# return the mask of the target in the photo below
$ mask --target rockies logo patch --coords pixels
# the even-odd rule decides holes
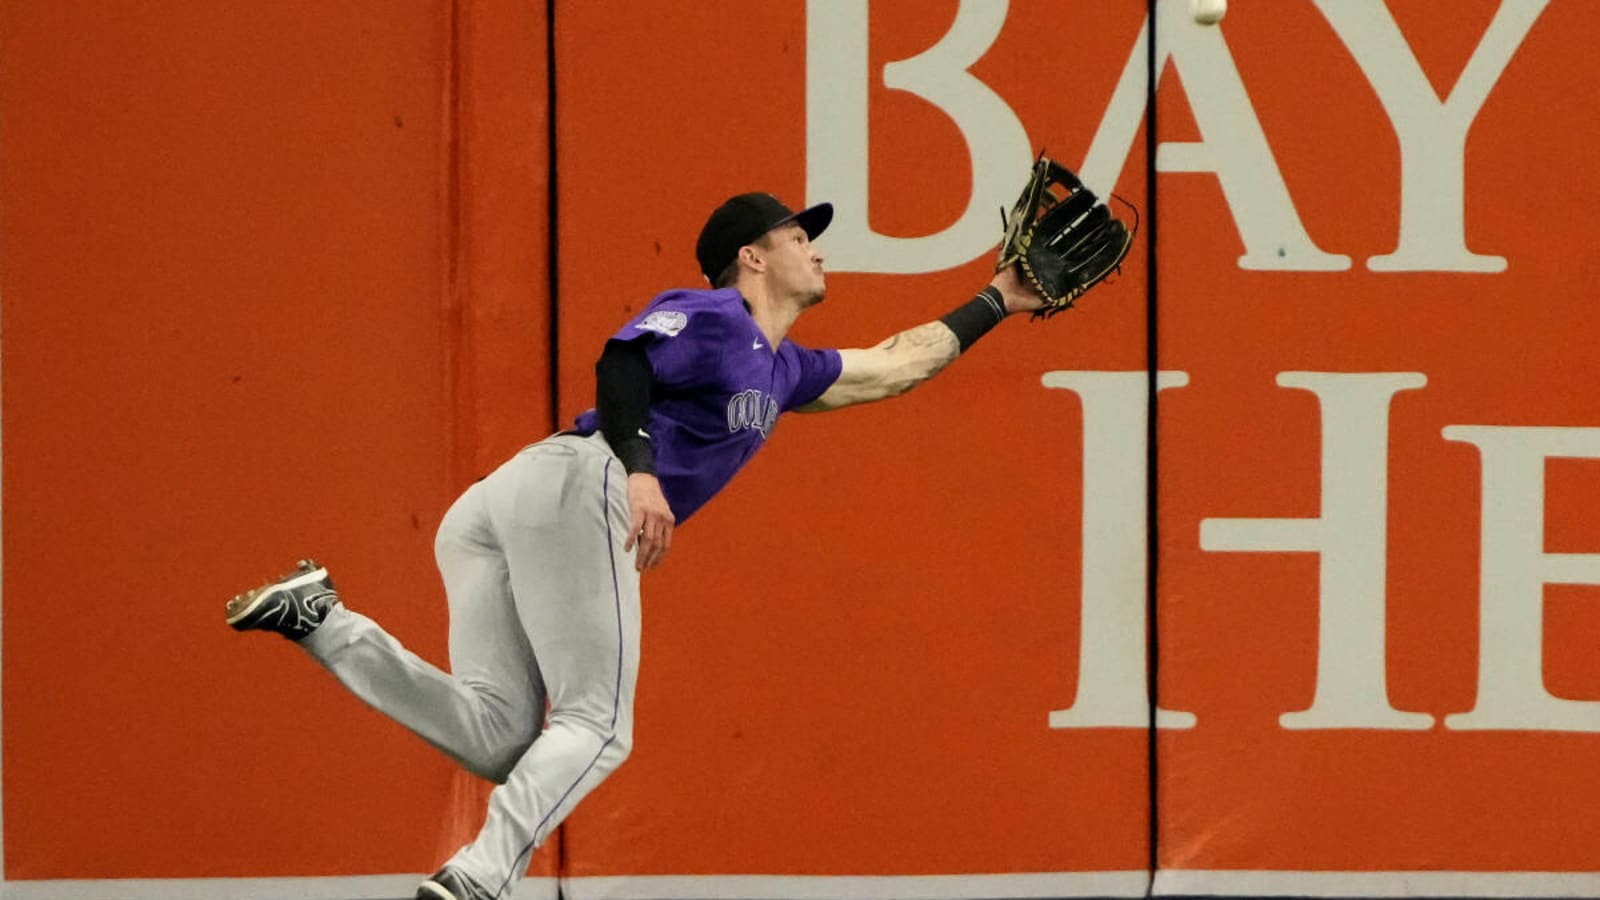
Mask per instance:
[[[639,323],[635,327],[642,330],[655,332],[668,336],[675,336],[686,326],[688,318],[685,313],[672,310],[659,310],[649,314]]]

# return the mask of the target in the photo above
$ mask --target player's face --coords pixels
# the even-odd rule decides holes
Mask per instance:
[[[769,265],[769,276],[778,294],[795,298],[805,307],[821,301],[825,294],[825,282],[822,256],[811,243],[803,228],[791,222],[768,233],[766,255]]]

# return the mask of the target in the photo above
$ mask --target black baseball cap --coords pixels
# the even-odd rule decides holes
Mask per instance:
[[[752,192],[734,196],[713,211],[702,229],[697,242],[696,255],[703,274],[713,283],[736,258],[740,248],[753,242],[772,229],[791,222],[798,224],[806,233],[809,239],[815,239],[827,228],[833,216],[832,203],[823,202],[795,213],[770,193]]]

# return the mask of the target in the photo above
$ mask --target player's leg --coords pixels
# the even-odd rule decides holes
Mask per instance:
[[[534,847],[543,842],[582,798],[625,760],[632,746],[633,698],[637,675],[640,619],[638,574],[622,550],[627,523],[626,476],[616,459],[593,443],[579,445],[563,495],[559,524],[528,519],[526,497],[490,510],[506,552],[516,604],[549,692],[550,713],[546,729],[514,767],[505,783],[492,792],[486,823],[475,840],[456,854],[450,862],[493,893],[521,877]]]
[[[451,675],[413,654],[372,620],[340,605],[324,572],[320,580],[284,589],[268,597],[287,604],[297,590],[316,600],[315,620],[304,634],[269,628],[292,638],[358,697],[414,732],[482,777],[501,781],[538,732],[545,708],[543,686],[512,602],[505,559],[494,542],[484,509],[485,481],[464,493],[444,516],[435,551],[450,606]],[[307,575],[280,583],[306,582]]]
[[[506,557],[490,529],[486,516],[475,510],[468,529],[441,527],[435,553],[449,599],[450,620],[448,650],[453,679],[468,687],[480,714],[472,720],[481,729],[473,735],[475,745],[481,748],[489,767],[476,773],[495,782],[502,782],[543,728],[547,707],[546,688],[514,604]],[[485,494],[496,489],[497,479],[492,475],[480,488]]]

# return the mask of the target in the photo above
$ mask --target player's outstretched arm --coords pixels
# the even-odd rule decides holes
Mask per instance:
[[[803,412],[826,411],[901,395],[937,374],[957,358],[974,341],[1012,313],[1039,310],[1042,299],[1019,278],[1013,266],[999,271],[984,292],[944,317],[895,334],[870,349],[841,349],[842,370],[837,380],[817,400],[799,409]]]

